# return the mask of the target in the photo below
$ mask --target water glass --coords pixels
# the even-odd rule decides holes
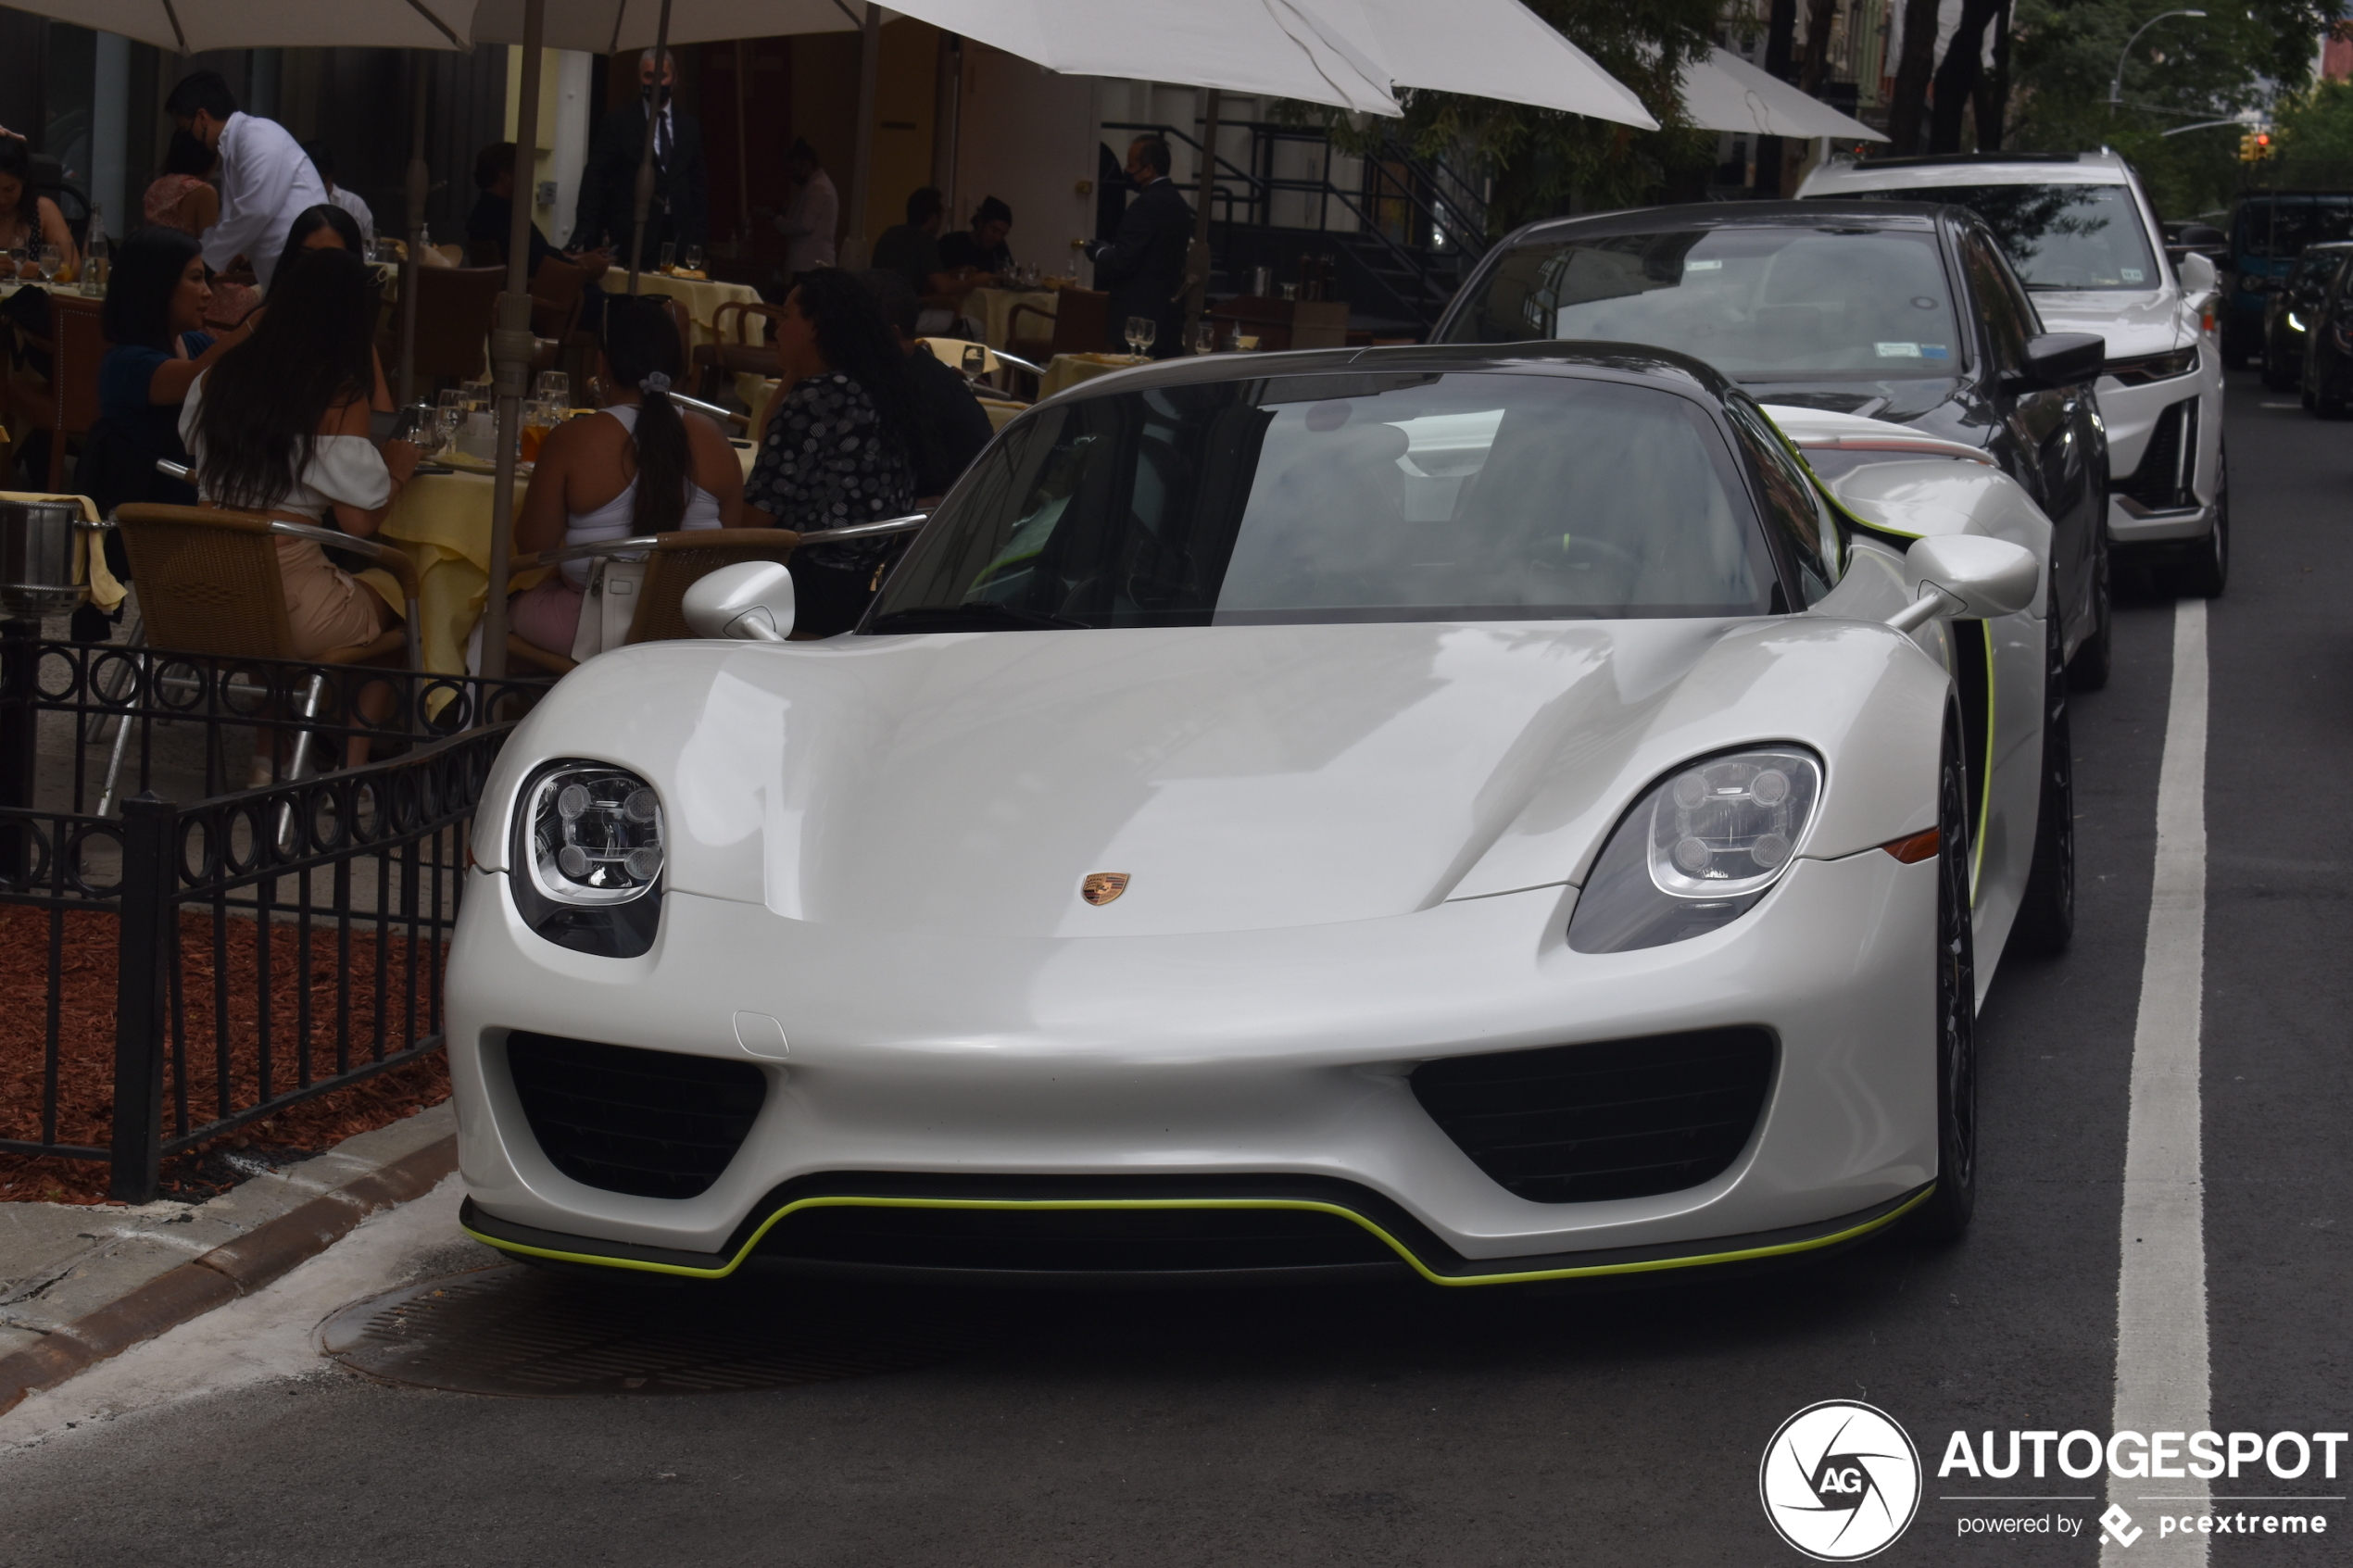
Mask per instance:
[[[1126,320],[1124,335],[1134,354],[1141,357],[1156,339],[1157,324],[1155,319],[1138,316],[1132,316]]]
[[[535,382],[535,394],[538,398],[551,402],[560,409],[571,408],[569,380],[567,372],[550,370],[539,372]]]
[[[1205,319],[1192,324],[1189,332],[1189,345],[1190,352],[1196,355],[1204,355],[1215,352],[1215,323]]]
[[[697,271],[702,270],[705,260],[705,246],[699,243],[687,245],[683,251],[683,262],[685,269],[690,271]]]
[[[36,257],[40,276],[44,282],[54,279],[63,269],[63,256],[60,248],[53,245],[44,245],[39,247]]]
[[[657,270],[665,273],[670,272],[675,265],[676,246],[673,242],[663,242],[659,248]]]
[[[0,277],[0,281],[12,282],[21,276],[23,266],[29,258],[29,250],[21,245],[8,247],[6,252],[7,270],[4,277]]]

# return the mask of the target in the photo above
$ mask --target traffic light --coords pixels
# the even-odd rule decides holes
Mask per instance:
[[[2240,156],[2242,161],[2250,162],[2259,161],[2272,153],[2272,136],[2268,131],[2256,131],[2244,133],[2241,140]]]

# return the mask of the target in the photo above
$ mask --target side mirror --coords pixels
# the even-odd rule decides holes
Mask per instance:
[[[2194,297],[2211,293],[2216,285],[2218,271],[2212,259],[2201,254],[2193,252],[2181,257],[2176,264],[2176,271],[2184,293]]]
[[[1913,603],[1888,620],[1888,625],[1906,632],[1939,617],[1993,619],[2020,612],[2033,604],[2042,571],[2032,551],[2012,542],[1979,535],[1951,535],[1920,539],[1911,546],[1905,558],[1906,575],[1918,595]]]
[[[702,638],[778,642],[786,640],[795,621],[796,604],[793,583],[787,567],[775,561],[747,561],[715,570],[690,584],[682,597],[681,609],[690,628]]]
[[[2093,382],[2100,374],[2106,360],[2107,347],[2104,338],[2096,334],[2075,332],[2045,332],[2028,341],[2021,380],[2045,386],[2060,386]]]

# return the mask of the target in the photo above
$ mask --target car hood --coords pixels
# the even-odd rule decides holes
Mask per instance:
[[[663,798],[672,888],[767,905],[783,917],[886,931],[950,927],[993,936],[1118,936],[1303,925],[1397,916],[1458,897],[1569,882],[1641,786],[1687,758],[1746,741],[1789,739],[1834,752],[1894,665],[1931,667],[1909,642],[1877,626],[1789,618],[1778,621],[1399,623],[850,637],[801,645],[656,644],[608,654],[566,678],[510,741],[485,795],[475,854],[485,869],[501,869],[507,801],[538,760],[584,756],[639,771]],[[1917,829],[1903,814],[1912,790],[1871,787],[1869,763],[1833,777],[1804,853],[1843,853]],[[1099,872],[1131,879],[1116,902],[1092,908],[1079,898],[1082,879]]]
[[[2107,358],[2114,359],[2164,352],[2187,343],[2192,332],[2183,319],[2179,298],[2171,289],[2144,293],[2115,291],[2037,291],[2032,297],[2046,331],[2054,332],[2090,332],[2107,339]]]
[[[1901,423],[1922,418],[1956,396],[1963,383],[1952,377],[1896,378],[1869,381],[1833,381],[1743,379],[1741,386],[1760,403],[1815,408]]]

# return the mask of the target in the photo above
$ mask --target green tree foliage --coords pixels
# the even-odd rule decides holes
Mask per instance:
[[[2353,83],[2322,81],[2304,92],[2284,95],[2274,107],[2275,152],[2257,173],[2261,182],[2282,188],[2353,188]]]
[[[2206,5],[2207,18],[2168,17],[2143,35],[2124,67],[2120,107],[2107,103],[2118,58],[2134,30],[2184,0],[2018,0],[2013,58],[2019,114],[2007,145],[2018,150],[2078,151],[2108,144],[2134,162],[2164,217],[2184,218],[2225,208],[2245,182],[2237,132],[2224,126],[2165,137],[2165,130],[2227,117],[2266,102],[2280,84],[2301,85],[2334,7],[2310,0],[2255,0],[2251,5]]]
[[[1495,172],[1489,228],[1497,236],[1524,221],[1581,208],[1605,209],[1654,202],[1701,179],[1714,160],[1717,134],[1692,129],[1683,118],[1678,82],[1685,62],[1705,56],[1713,39],[1719,0],[1529,0],[1530,7],[1638,95],[1662,129],[1651,133],[1606,121],[1474,96],[1418,91],[1399,94],[1407,114],[1402,122],[1377,120],[1362,131],[1352,130],[1337,112],[1293,105],[1290,116],[1327,123],[1342,150],[1373,155],[1390,137],[1403,140],[1417,157],[1465,156]]]

